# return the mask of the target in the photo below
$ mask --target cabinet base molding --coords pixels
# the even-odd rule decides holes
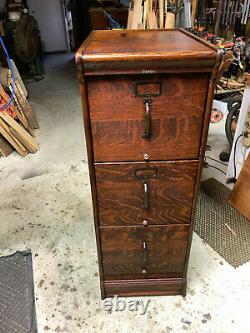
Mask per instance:
[[[104,292],[103,299],[108,297],[119,296],[150,296],[173,295],[180,295],[185,296],[186,292],[186,280],[182,278],[168,278],[164,279],[152,279],[124,280],[120,280],[104,281]]]

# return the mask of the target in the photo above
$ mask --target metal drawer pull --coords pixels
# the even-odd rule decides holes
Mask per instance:
[[[150,139],[151,135],[151,119],[150,108],[151,100],[152,99],[148,98],[144,100],[145,106],[145,110],[144,123],[145,131],[143,135],[142,136],[143,138]]]
[[[146,269],[147,263],[147,259],[148,255],[147,250],[147,245],[146,241],[142,241],[143,251],[143,263],[142,274],[146,275],[145,274],[147,273]]]
[[[149,199],[149,182],[151,178],[155,178],[158,176],[158,172],[157,168],[153,167],[149,167],[151,168],[147,168],[135,169],[134,172],[135,178],[141,181],[142,181],[144,195],[143,199],[143,203],[142,207],[146,209],[149,208],[150,204]]]
[[[145,180],[143,183],[144,193],[144,195],[143,208],[147,208],[145,209],[149,208],[149,191],[148,184]]]
[[[142,241],[143,249],[143,263],[145,267],[147,263],[147,242],[146,241]]]

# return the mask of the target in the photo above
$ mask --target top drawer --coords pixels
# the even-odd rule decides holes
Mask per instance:
[[[198,158],[206,102],[206,98],[209,81],[209,74],[164,74],[150,76],[98,77],[87,78],[87,85],[89,108],[94,151],[94,162],[123,161],[143,161],[145,153],[152,160],[194,159]]]

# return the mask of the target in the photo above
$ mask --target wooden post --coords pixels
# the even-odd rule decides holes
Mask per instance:
[[[196,14],[197,4],[197,0],[192,0],[192,6],[191,10],[192,8],[192,12],[191,19],[192,29],[194,29],[194,25]]]
[[[218,35],[220,22],[222,14],[223,7],[224,1],[227,1],[225,0],[218,0],[217,4],[216,17],[216,21],[214,31],[213,43],[216,44],[216,42]]]

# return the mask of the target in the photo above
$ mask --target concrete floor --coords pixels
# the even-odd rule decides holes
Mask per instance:
[[[250,304],[250,262],[235,270],[195,234],[193,241],[188,274],[188,286],[187,297],[157,297],[143,298],[143,302],[150,301],[145,316],[135,311],[105,311],[100,299],[98,270],[89,184],[78,85],[75,75],[72,54],[50,56],[45,59],[46,77],[43,81],[30,83],[28,87],[31,105],[37,114],[41,128],[37,133],[40,149],[38,153],[22,158],[16,154],[0,159],[0,218],[1,222],[0,245],[0,255],[4,255],[28,248],[33,252],[36,301],[39,332],[68,332],[72,333],[93,332],[155,332],[178,333],[182,332],[203,333],[250,333],[250,327],[248,319]],[[209,140],[213,148],[209,155],[218,158],[218,154],[226,144],[225,136],[223,132],[223,123],[211,126]],[[224,183],[224,175],[210,168],[204,171],[203,178],[214,177]]]

